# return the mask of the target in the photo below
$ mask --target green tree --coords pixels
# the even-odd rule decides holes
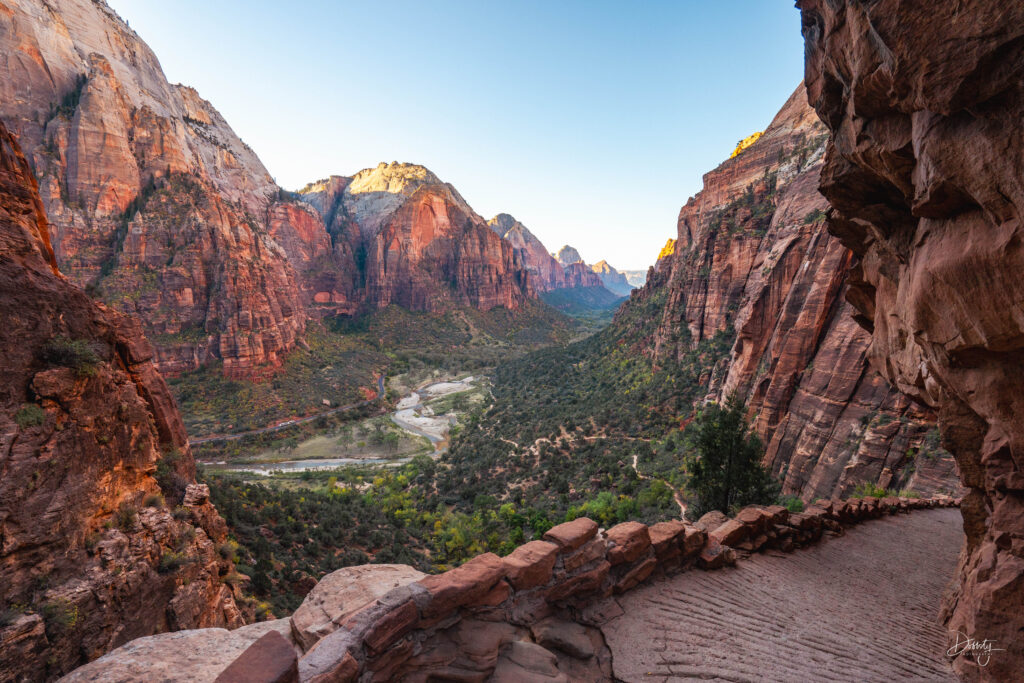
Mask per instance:
[[[719,510],[727,514],[743,506],[753,504],[769,504],[776,501],[780,487],[761,462],[763,447],[760,439],[749,431],[743,402],[734,393],[722,404],[712,404],[705,407],[687,430],[693,453],[687,465],[690,473],[689,488],[696,496],[694,514],[699,516],[712,510]]]

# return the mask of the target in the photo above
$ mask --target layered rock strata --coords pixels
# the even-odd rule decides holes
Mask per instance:
[[[806,81],[809,100],[831,132],[820,188],[833,207],[828,227],[855,255],[847,297],[870,337],[870,361],[898,390],[937,411],[944,445],[955,455],[967,493],[962,506],[966,536],[959,572],[943,611],[951,637],[989,639],[997,649],[982,667],[977,653],[965,652],[954,661],[958,674],[976,680],[1011,680],[1024,670],[1024,466],[1024,312],[1022,208],[1024,201],[1021,113],[1024,108],[1024,5],[984,0],[962,3],[800,1],[806,49]]]
[[[864,481],[885,488],[911,488],[927,494],[941,491],[954,492],[958,485],[953,458],[939,447],[934,414],[894,389],[867,363],[870,336],[852,321],[852,308],[844,300],[851,276],[852,254],[824,228],[827,204],[817,190],[827,132],[799,87],[758,139],[704,177],[704,189],[681,207],[677,239],[663,250],[656,269],[659,273],[637,297],[649,296],[657,287],[667,287],[667,301],[653,347],[654,357],[680,356],[697,344],[723,336],[733,344],[727,360],[708,376],[709,398],[720,399],[735,391],[746,398],[756,431],[766,445],[766,462],[783,482],[783,491],[809,499],[849,494]]]
[[[293,271],[284,252],[267,233],[268,207],[279,191],[255,154],[234,133],[217,111],[192,89],[167,83],[154,53],[105,3],[88,0],[11,0],[0,13],[4,28],[0,33],[0,117],[22,142],[39,181],[41,197],[53,226],[53,251],[63,272],[115,308],[138,315],[158,347],[157,365],[166,373],[190,370],[215,360],[223,361],[225,374],[238,377],[258,376],[280,363],[304,330],[305,315]]]
[[[194,483],[195,469],[182,422],[167,387],[156,369],[154,352],[133,320],[98,304],[58,273],[48,226],[32,172],[9,132],[0,123],[0,317],[5,322],[0,329],[0,487],[0,612],[0,681],[32,681],[53,678],[132,639],[164,630],[239,625],[244,621],[225,577],[232,573],[231,553],[220,553],[218,545],[226,542],[227,527],[208,500],[208,488]]]
[[[503,558],[489,552],[443,574],[414,579],[412,572],[393,589],[361,605],[345,599],[326,611],[315,609],[332,628],[310,644],[309,631],[291,619],[292,644],[299,652],[289,652],[272,638],[255,642],[233,662],[201,652],[186,658],[193,667],[216,661],[221,668],[251,669],[249,662],[269,660],[273,650],[279,659],[264,671],[287,671],[297,655],[297,676],[279,680],[311,682],[373,680],[613,681],[612,661],[599,627],[623,613],[613,598],[657,576],[670,575],[695,566],[709,570],[735,564],[737,555],[770,548],[786,552],[818,542],[826,531],[837,534],[858,521],[924,508],[954,506],[953,499],[867,499],[846,501],[824,501],[796,516],[778,507],[748,507],[709,532],[679,520],[649,526],[629,521],[602,532],[592,520],[583,517],[550,529],[541,540],[530,541]],[[158,659],[159,639],[166,639],[165,652],[176,646],[167,635],[134,643],[74,672],[67,680],[100,682],[118,680],[105,672],[122,672],[126,661],[144,646]],[[286,634],[286,626],[265,627]],[[325,602],[322,595],[313,598],[321,607]]]

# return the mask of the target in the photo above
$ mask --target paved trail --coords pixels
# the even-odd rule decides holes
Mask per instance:
[[[945,662],[945,631],[936,620],[942,591],[953,575],[963,536],[959,509],[925,510],[867,521],[813,547],[790,554],[755,555],[739,562],[736,568],[709,572],[693,571],[632,591],[618,599],[625,613],[603,627],[614,661],[615,676],[624,681],[884,681],[956,681]]]

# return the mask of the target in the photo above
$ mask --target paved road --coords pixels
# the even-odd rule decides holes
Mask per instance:
[[[739,562],[736,568],[708,572],[690,571],[633,591],[618,599],[625,613],[602,627],[613,656],[615,676],[624,681],[845,681],[955,681],[944,656],[946,632],[936,620],[941,594],[954,572],[963,537],[960,510],[949,508],[921,511],[863,522],[842,535],[796,553],[755,555]]]
[[[284,423],[253,430],[224,435],[218,435],[189,439],[190,445],[212,442],[235,440],[253,435],[279,431],[295,425],[307,423],[322,417],[350,410],[367,405],[383,397],[385,392],[384,385],[384,377],[380,376],[377,381],[378,393],[374,399],[366,400],[343,406],[338,407],[309,416],[288,421]]]

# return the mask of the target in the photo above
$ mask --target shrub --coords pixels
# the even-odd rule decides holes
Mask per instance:
[[[192,516],[189,510],[183,506],[180,505],[175,507],[172,513],[172,517],[177,521],[183,521],[187,520]]]
[[[24,404],[15,415],[15,421],[21,429],[25,429],[35,426],[41,426],[45,421],[46,413],[41,407],[35,404]]]
[[[186,556],[180,553],[169,551],[165,551],[161,557],[157,568],[159,573],[163,574],[172,573],[193,561]]]
[[[237,554],[239,547],[236,542],[229,540],[222,543],[218,546],[218,551],[223,559],[237,562]]]
[[[784,496],[779,499],[778,504],[783,506],[791,513],[801,513],[804,509],[804,503],[798,496]]]
[[[44,619],[47,633],[52,636],[74,628],[79,620],[78,606],[63,597],[47,602],[42,607],[42,615]]]
[[[164,452],[157,462],[156,480],[164,496],[177,504],[182,500],[188,483],[177,471],[177,464],[181,461],[182,453],[176,448],[172,448]]]
[[[129,503],[123,503],[118,509],[116,516],[116,523],[119,529],[127,533],[133,531],[137,520],[137,511],[135,507]]]
[[[164,497],[161,494],[155,493],[147,495],[143,502],[143,507],[148,507],[157,508],[164,507],[165,503]]]
[[[74,340],[64,336],[57,336],[47,341],[42,348],[41,359],[51,365],[74,368],[80,377],[90,377],[96,374],[100,359],[90,342],[80,339]]]

